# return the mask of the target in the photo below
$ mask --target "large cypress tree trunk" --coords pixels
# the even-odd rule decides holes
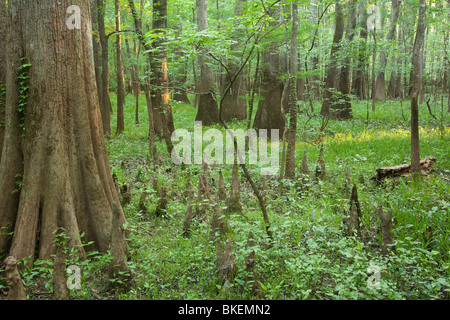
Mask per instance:
[[[61,226],[70,238],[69,248],[81,243],[80,234],[84,232],[83,242],[94,241],[90,248],[104,252],[109,248],[112,214],[112,202],[120,203],[111,175],[103,131],[93,63],[92,32],[88,0],[48,0],[34,1],[8,0],[8,68],[6,109],[5,152],[0,164],[0,229],[0,253],[12,255],[18,259],[29,257],[29,264],[36,258],[48,259],[55,252],[54,231]],[[21,89],[17,80],[22,57],[26,57],[31,67],[24,69],[29,79],[25,111],[20,114],[17,109]],[[81,8],[81,29],[69,29],[66,25],[66,10],[71,4]],[[13,231],[11,239],[6,234]],[[120,208],[121,220],[125,220]],[[21,187],[17,188],[18,179]]]
[[[0,36],[0,161],[2,157],[2,152],[3,146],[5,123],[4,125],[5,115],[5,96],[6,72],[6,40],[5,36],[6,32],[6,4],[5,0],[0,0],[0,35],[4,36]]]
[[[419,16],[412,61],[413,66],[411,84],[412,82],[411,101],[411,173],[420,173],[420,160],[419,137],[419,123],[418,119],[419,115],[418,108],[418,101],[420,88],[421,68],[421,56],[423,53],[422,49],[424,45],[425,30],[426,0],[420,0]]]
[[[200,68],[200,75],[196,92],[198,97],[197,102],[197,112],[196,121],[201,121],[203,125],[207,126],[219,123],[219,114],[218,105],[213,93],[214,89],[214,77],[212,68],[208,64],[208,60],[205,52],[200,52],[198,56],[198,64]],[[207,0],[196,0],[197,24],[197,31],[200,32],[208,29],[207,6]]]
[[[261,98],[259,102],[253,125],[254,129],[267,129],[269,138],[272,129],[278,129],[281,135],[283,134],[285,127],[285,118],[282,107],[282,98],[284,87],[283,81],[280,78],[281,74],[280,69],[280,54],[279,52],[280,42],[272,41],[266,50],[262,54],[261,81]],[[274,21],[269,23],[270,27],[275,26],[279,15],[279,8],[272,8],[269,14],[273,19]]]
[[[245,79],[243,75],[239,75],[234,81],[228,93],[225,97],[222,103],[222,120],[227,121],[234,119],[243,120],[247,118],[247,105],[244,96],[246,91],[245,84]],[[239,70],[239,66],[232,62],[229,65],[230,74],[225,74],[225,81],[223,81],[223,88],[227,88],[233,77]],[[237,29],[236,39],[237,43],[231,46],[231,50],[232,54],[241,53],[238,43],[244,34],[244,30],[240,29]],[[242,15],[242,9],[246,2],[246,0],[236,0],[235,5],[235,19],[238,20]]]

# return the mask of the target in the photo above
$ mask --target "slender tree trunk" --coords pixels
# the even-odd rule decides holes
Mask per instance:
[[[183,55],[181,51],[181,47],[175,47],[174,58],[178,67],[176,69],[176,73],[171,82],[174,89],[173,96],[173,100],[184,103],[190,105],[191,103],[188,96],[187,91],[186,85],[187,79],[187,72],[188,72],[187,68],[189,60],[187,56]],[[177,38],[181,32],[181,26],[176,25],[178,26],[174,26]]]
[[[167,64],[165,52],[158,43],[154,43],[155,48],[160,46],[158,55],[149,56],[148,52],[154,51],[154,48],[150,47],[145,41],[141,25],[141,21],[138,16],[134,4],[134,0],[127,0],[132,13],[135,30],[142,45],[147,53],[147,59],[148,59],[152,70],[151,74],[146,70],[147,78],[145,88],[145,93],[147,101],[147,105],[149,114],[149,119],[150,155],[153,152],[152,147],[156,135],[163,134],[169,153],[171,153],[173,146],[171,139],[171,135],[174,130],[173,117],[170,102],[168,87]],[[154,12],[153,29],[158,30],[164,30],[167,26],[167,0],[161,0],[158,2],[154,1]]]
[[[346,54],[343,61],[339,78],[338,89],[340,93],[341,97],[338,102],[331,106],[332,111],[331,114],[332,118],[343,120],[353,118],[352,112],[352,108],[350,99],[351,87],[351,72],[352,58],[350,55]],[[349,7],[348,26],[346,33],[346,38],[348,45],[348,51],[352,51],[353,41],[354,36],[356,28],[356,7],[357,5],[356,0],[354,0],[349,3]]]
[[[317,29],[313,31],[314,35],[312,45],[308,52],[313,52],[313,56],[311,58],[311,71],[319,69],[319,59],[317,54],[313,50],[316,46],[317,38],[319,34],[320,23],[318,11],[319,7],[315,0],[311,0],[310,3],[310,10],[311,14],[310,19],[312,24],[317,24]],[[309,99],[311,102],[313,98],[318,98],[320,94],[319,93],[320,90],[319,77],[318,75],[313,75],[308,78],[308,86],[311,92],[308,93],[310,97]],[[305,61],[305,69],[308,70],[308,61]]]
[[[117,88],[117,134],[123,133],[124,129],[124,102],[125,100],[124,73],[122,57],[122,46],[121,42],[122,38],[121,33],[121,22],[120,13],[119,0],[115,0],[116,29],[117,32],[116,37],[116,66]]]
[[[386,90],[385,71],[387,63],[387,54],[383,51],[380,57],[380,71],[378,72],[376,84],[375,95],[375,100],[382,101],[386,100]],[[386,38],[387,41],[392,41],[395,37],[397,20],[398,20],[401,2],[400,0],[392,0],[392,15],[390,24],[390,28]]]
[[[298,111],[297,104],[297,73],[298,65],[297,61],[298,57],[297,43],[299,18],[298,15],[298,4],[296,0],[292,4],[292,24],[290,48],[289,67],[289,83],[290,87],[289,108],[289,120],[288,143],[286,158],[286,164],[285,177],[289,179],[295,179],[295,151],[297,128],[297,115]]]
[[[366,88],[368,87],[367,82],[367,76],[366,71],[368,67],[367,64],[367,57],[365,51],[366,51],[368,34],[367,29],[367,21],[368,15],[364,3],[359,4],[359,11],[360,17],[359,19],[360,37],[362,41],[358,50],[358,65],[353,80],[352,87],[354,91],[356,96],[361,100],[367,99],[367,94]]]
[[[0,230],[0,252],[10,254],[18,259],[27,258],[30,265],[35,258],[48,259],[55,253],[54,232],[57,228],[63,228],[70,239],[69,248],[77,248],[82,257],[84,249],[79,246],[82,242],[94,241],[87,249],[95,249],[105,253],[109,248],[113,202],[120,203],[112,178],[103,131],[93,63],[92,32],[90,21],[90,8],[88,0],[45,0],[26,2],[19,0],[8,0],[8,58],[5,142],[4,153],[0,165]],[[74,4],[81,8],[81,29],[66,28],[67,8]],[[26,100],[18,96],[23,90],[17,82],[19,72],[28,77]],[[17,107],[19,101],[26,102],[25,112],[18,114]],[[19,66],[24,64],[22,56],[30,66],[19,71]],[[120,207],[121,222],[126,222]],[[81,233],[85,235],[83,239],[79,238]],[[13,231],[11,238],[6,235]],[[27,129],[22,131],[21,124]],[[16,188],[19,180],[21,187]]]
[[[155,117],[155,121],[160,121],[164,138],[170,154],[173,148],[171,140],[171,135],[174,130],[174,127],[172,111],[170,104],[169,82],[167,64],[167,58],[162,37],[159,37],[159,40],[153,42],[153,49],[158,48],[156,54],[152,55],[151,60],[152,77],[150,81],[151,87],[151,91],[152,105],[154,110],[157,110],[159,119]],[[152,28],[155,30],[163,30],[167,28],[167,0],[154,0],[153,5],[154,14]],[[164,36],[165,31],[162,31]]]
[[[6,85],[6,49],[6,40],[5,36],[7,31],[6,28],[6,4],[5,0],[0,0],[0,35],[4,35],[0,37],[0,73],[0,161],[2,157],[2,153],[5,129],[5,115]]]
[[[333,104],[335,100],[334,94],[332,92],[336,87],[337,65],[337,56],[336,56],[339,51],[341,46],[340,43],[343,37],[344,31],[344,16],[342,11],[342,7],[339,1],[336,1],[335,6],[335,30],[330,56],[330,62],[328,66],[326,81],[325,86],[325,94],[320,114],[325,117],[331,116],[330,108]]]
[[[371,94],[372,102],[372,111],[375,112],[376,110],[376,65],[377,45],[377,32],[376,25],[375,27],[372,31],[372,33],[374,41],[374,45],[372,57],[372,82],[371,86],[372,90]]]
[[[200,75],[198,81],[198,86],[196,89],[196,93],[198,97],[197,105],[196,106],[198,110],[197,112],[196,121],[201,121],[205,127],[207,126],[219,123],[219,114],[218,105],[213,93],[214,91],[214,77],[212,68],[208,64],[207,56],[203,49],[198,55],[198,63],[200,70]],[[197,32],[201,32],[208,29],[207,6],[207,0],[196,0],[197,28]]]
[[[102,72],[101,76],[102,88],[102,92],[100,104],[103,128],[105,134],[108,138],[111,134],[111,112],[112,108],[109,93],[109,67],[108,60],[109,58],[108,41],[105,30],[105,7],[104,0],[97,0],[98,27],[101,49],[101,58]]]
[[[126,46],[128,58],[130,65],[131,76],[133,92],[135,99],[135,123],[139,125],[139,103],[140,89],[139,72],[138,61],[139,57],[137,49],[136,42],[134,42],[134,46],[133,55],[131,54],[130,45],[128,39],[125,39]]]
[[[413,69],[411,83],[412,81],[411,104],[411,172],[416,174],[420,172],[420,160],[419,137],[419,123],[418,100],[420,88],[420,76],[421,70],[420,57],[423,52],[422,48],[424,45],[425,30],[426,0],[420,0],[420,6],[418,23],[416,37],[415,41],[412,61],[413,65]]]
[[[145,69],[145,76],[144,91],[146,99],[149,127],[149,154],[152,158],[156,157],[156,154],[154,154],[154,150],[153,146],[156,141],[155,127],[154,122],[154,117],[153,108],[151,100],[150,87],[150,71],[149,69],[150,61],[148,61],[148,65]]]

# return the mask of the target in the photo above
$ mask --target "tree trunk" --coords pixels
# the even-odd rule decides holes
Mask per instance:
[[[198,80],[198,86],[196,92],[198,99],[196,107],[198,109],[195,121],[201,121],[205,127],[207,126],[219,123],[219,114],[218,105],[213,93],[214,91],[214,77],[212,68],[208,64],[208,60],[205,52],[202,50],[198,56],[198,62],[200,69],[200,76]],[[207,0],[196,0],[197,26],[197,32],[201,32],[208,29],[207,6]]]
[[[365,53],[367,45],[367,39],[368,35],[367,28],[367,21],[368,15],[364,3],[359,4],[359,11],[360,17],[359,21],[360,33],[360,37],[362,41],[359,48],[358,57],[358,64],[352,84],[352,88],[354,91],[356,96],[361,100],[367,99],[367,76],[366,72],[367,68],[367,57]]]
[[[93,63],[92,34],[89,0],[45,0],[28,2],[8,0],[8,66],[5,141],[4,152],[0,165],[0,207],[2,211],[0,218],[0,252],[12,255],[18,259],[27,257],[30,265],[35,258],[48,259],[55,253],[54,232],[57,228],[63,228],[70,239],[68,248],[73,248],[82,242],[94,241],[88,248],[106,252],[111,244],[108,234],[111,230],[112,202],[120,203],[111,174],[103,131]],[[17,111],[20,88],[17,80],[22,57],[27,57],[27,63],[32,65],[24,71],[29,79],[25,110],[21,116]],[[81,8],[81,30],[66,28],[66,10],[73,4]],[[6,234],[13,231],[13,235],[10,239]],[[122,222],[126,221],[120,208]],[[82,257],[84,248],[78,247]],[[21,129],[20,124],[24,125],[26,132]],[[80,240],[81,232],[86,235]],[[17,188],[19,178],[21,188]]]
[[[153,42],[153,49],[158,48],[156,53],[151,56],[151,65],[152,75],[150,80],[151,88],[151,94],[153,110],[157,112],[154,116],[155,124],[155,129],[158,129],[158,125],[155,123],[159,122],[162,132],[170,154],[173,148],[171,140],[171,135],[174,130],[174,125],[172,111],[170,104],[169,81],[168,77],[167,60],[165,49],[163,44],[164,40],[161,35],[157,40]],[[165,34],[165,31],[159,31],[167,28],[167,0],[155,0],[153,3],[153,8],[154,14],[152,27],[156,32]],[[161,133],[157,131],[157,135]]]
[[[124,73],[122,57],[122,51],[121,38],[122,40],[121,31],[121,20],[120,15],[119,0],[115,0],[116,29],[117,32],[116,37],[116,66],[117,88],[117,129],[116,133],[119,134],[124,131],[124,102],[125,100]]]
[[[139,102],[140,90],[139,69],[139,54],[137,48],[136,42],[134,42],[134,48],[133,52],[134,56],[132,56],[130,47],[128,39],[125,39],[126,46],[128,58],[130,65],[131,76],[133,93],[135,98],[135,123],[139,125]]]
[[[377,76],[376,86],[375,93],[375,100],[382,101],[386,100],[386,90],[385,71],[387,63],[387,54],[383,51],[380,57],[381,63],[380,70]],[[391,41],[395,39],[396,30],[396,26],[399,15],[401,2],[400,0],[392,0],[392,15],[390,24],[390,28],[386,40]]]
[[[401,86],[401,73],[400,68],[402,64],[402,61],[400,57],[396,53],[397,58],[394,63],[394,69],[391,73],[390,80],[388,88],[388,96],[390,99],[394,99],[400,96],[401,92],[401,88],[399,85],[399,80]],[[400,45],[400,38],[399,36],[395,37],[394,35],[393,41],[397,39],[397,44]]]
[[[173,95],[173,100],[184,103],[190,105],[191,103],[187,94],[186,82],[187,80],[187,69],[189,58],[181,53],[181,47],[177,46],[174,51],[174,58],[177,66],[175,75],[171,82],[174,88]],[[181,31],[181,26],[176,25],[178,26],[174,26],[177,39]]]
[[[330,116],[330,107],[332,106],[335,99],[333,91],[336,87],[337,67],[337,56],[336,56],[339,51],[341,46],[340,43],[343,37],[344,31],[344,18],[341,4],[337,0],[335,6],[335,30],[330,56],[330,62],[328,66],[326,81],[325,86],[325,95],[320,114],[325,117]]]
[[[311,71],[319,69],[319,58],[316,52],[312,51],[316,46],[317,38],[319,34],[320,20],[318,11],[319,7],[316,0],[310,0],[310,9],[311,15],[310,20],[312,24],[316,24],[316,30],[313,30],[313,35],[314,33],[312,44],[308,52],[313,52],[313,56],[311,58]],[[308,78],[308,87],[310,92],[308,93],[310,97],[310,102],[314,98],[318,98],[320,95],[320,79],[318,75],[313,75]],[[308,62],[307,60],[305,63],[305,69],[307,70]]]
[[[149,121],[150,155],[153,151],[153,144],[155,140],[156,134],[161,135],[161,132],[165,140],[169,153],[171,153],[173,146],[171,139],[171,135],[174,130],[173,117],[171,107],[169,103],[170,99],[168,88],[167,63],[164,50],[159,50],[157,55],[149,56],[148,52],[153,52],[154,48],[150,47],[145,41],[141,21],[137,14],[133,0],[127,0],[132,13],[135,31],[141,44],[147,53],[147,58],[152,69],[151,76],[146,68],[146,82],[144,88],[147,101],[147,109],[149,117]],[[154,10],[153,29],[159,30],[167,28],[167,0],[162,0],[154,3]],[[162,39],[157,43],[152,44],[156,47],[161,47]],[[165,117],[161,116],[165,113]]]
[[[101,76],[102,88],[102,92],[100,104],[102,120],[104,134],[107,136],[111,136],[111,112],[112,108],[109,93],[109,66],[108,62],[109,56],[108,43],[108,39],[105,32],[105,12],[106,8],[103,0],[97,0],[98,16],[98,26],[101,49],[101,56],[102,72]]]
[[[292,4],[292,19],[291,42],[290,47],[289,70],[289,83],[290,87],[289,108],[289,119],[288,142],[286,161],[285,177],[289,179],[295,179],[295,151],[297,128],[297,71],[298,65],[297,60],[298,56],[297,43],[299,18],[298,15],[298,4],[296,0]]]
[[[412,61],[413,67],[411,83],[412,81],[411,102],[411,172],[414,174],[420,173],[420,161],[419,138],[419,119],[418,100],[420,88],[421,66],[421,59],[420,57],[423,53],[422,47],[424,46],[425,27],[426,4],[426,0],[420,0],[420,6],[418,23],[416,37],[415,41]]]
[[[342,97],[338,100],[344,102],[338,102],[331,106],[330,105],[332,118],[337,119],[344,120],[353,118],[352,112],[352,108],[350,99],[351,87],[351,71],[352,57],[347,54],[344,58],[341,69],[340,76],[340,80],[338,85],[339,95]],[[346,32],[346,39],[349,47],[347,51],[352,51],[352,45],[355,32],[356,28],[356,7],[357,5],[356,0],[352,0],[349,4],[348,28]]]
[[[93,32],[93,43],[94,63],[94,67],[96,79],[97,89],[99,100],[101,105],[103,98],[102,100],[103,91],[101,77],[101,47],[99,33],[99,29],[98,12],[99,8],[96,0],[92,0],[91,3],[91,21]]]
[[[232,84],[232,85],[222,104],[222,119],[225,121],[229,121],[233,119],[244,120],[247,118],[247,105],[244,96],[246,91],[244,77],[243,75],[239,75]],[[230,73],[225,75],[225,80],[223,83],[222,88],[227,88],[231,81],[234,75],[239,70],[239,66],[232,62],[228,66]],[[233,56],[235,53],[242,54],[238,44],[240,39],[245,35],[244,30],[237,28],[236,39],[236,44],[233,44],[230,49]],[[247,0],[236,0],[235,5],[235,19],[238,20],[242,15],[242,8]]]
[[[0,53],[0,161],[2,157],[3,142],[4,140],[5,126],[5,103],[6,95],[5,97],[6,71],[6,44],[6,40],[5,36],[7,31],[6,30],[6,4],[5,0],[0,0],[0,35],[4,36],[0,36]]]
[[[267,48],[262,54],[261,81],[261,98],[259,102],[253,125],[254,129],[267,129],[269,138],[272,129],[278,130],[282,134],[285,128],[285,119],[282,108],[282,96],[284,88],[283,81],[279,79],[280,75],[280,62],[279,49],[280,43],[272,41]],[[270,27],[276,25],[277,16],[280,12],[272,10],[269,14],[275,21],[270,23]]]

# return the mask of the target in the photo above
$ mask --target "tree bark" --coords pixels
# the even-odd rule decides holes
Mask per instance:
[[[111,204],[119,201],[110,170],[102,124],[93,63],[92,32],[90,21],[90,8],[88,0],[46,0],[26,2],[19,0],[8,0],[8,69],[6,106],[5,151],[0,164],[0,206],[2,210],[0,216],[0,252],[12,255],[18,259],[27,258],[30,265],[35,258],[48,259],[55,253],[54,232],[57,228],[63,228],[70,239],[68,248],[73,248],[83,242],[93,241],[92,245],[84,248],[105,252],[109,249],[112,213]],[[26,69],[29,80],[25,111],[21,116],[17,111],[20,87],[17,80],[20,65],[24,63],[21,57],[27,57],[27,62],[32,66]],[[71,4],[81,8],[81,29],[70,29],[66,27],[67,9]],[[85,249],[77,247],[82,257]],[[25,133],[20,126],[21,122],[26,129]],[[125,221],[121,208],[121,221]],[[20,176],[20,188],[16,187]],[[81,233],[85,234],[84,239],[79,238]],[[11,238],[6,235],[13,231]]]
[[[155,0],[153,3],[153,8],[154,14],[152,27],[156,32],[160,33],[158,40],[153,41],[153,49],[157,51],[151,57],[151,65],[152,75],[150,79],[152,104],[153,108],[157,113],[154,113],[155,129],[159,129],[156,123],[159,122],[162,130],[162,133],[167,145],[170,154],[173,148],[171,140],[171,134],[175,131],[174,126],[172,111],[170,104],[169,81],[168,77],[167,60],[165,49],[163,44],[165,31],[160,31],[167,28],[167,0]],[[158,130],[155,134],[161,134]]]
[[[420,173],[420,161],[419,138],[419,119],[418,100],[420,88],[421,66],[421,59],[420,57],[423,53],[422,47],[424,46],[424,40],[426,24],[425,20],[426,10],[426,0],[420,0],[420,5],[419,16],[412,60],[413,67],[411,83],[412,81],[411,102],[411,171],[414,175]]]
[[[124,110],[125,90],[125,86],[124,71],[122,57],[122,46],[121,42],[122,38],[121,33],[121,22],[120,11],[119,0],[115,0],[116,29],[116,66],[117,88],[117,129],[116,133],[119,134],[124,131]]]
[[[145,92],[147,103],[147,109],[149,117],[149,152],[153,155],[153,144],[155,141],[156,134],[160,135],[162,133],[170,154],[173,147],[171,139],[171,135],[174,130],[173,117],[171,107],[169,103],[167,68],[164,51],[160,52],[157,56],[149,56],[148,52],[154,51],[145,41],[141,26],[142,24],[137,14],[133,0],[127,0],[132,13],[135,30],[141,44],[147,52],[147,58],[152,69],[152,75],[146,68],[146,75]],[[167,4],[166,0],[162,0],[160,4],[154,2],[155,11],[160,13],[155,15],[153,22],[153,29],[162,29],[166,28],[167,18]],[[160,101],[168,103],[162,104],[166,109],[162,109]],[[162,110],[165,111],[166,116],[162,117]]]
[[[335,100],[333,91],[336,87],[337,67],[337,54],[339,51],[341,46],[340,43],[343,37],[344,31],[344,16],[342,11],[342,7],[339,1],[336,1],[335,6],[335,30],[330,56],[330,62],[328,66],[326,81],[325,86],[325,91],[324,98],[320,114],[325,117],[331,116],[330,108],[333,104],[334,99]]]
[[[353,118],[352,112],[352,108],[350,99],[351,87],[351,72],[352,58],[350,55],[346,54],[343,61],[340,73],[338,86],[339,94],[341,97],[338,102],[331,106],[331,114],[332,118],[337,119],[344,120]],[[348,27],[346,33],[346,38],[349,48],[348,46],[349,51],[352,51],[352,45],[355,32],[356,28],[356,0],[354,0],[349,3]]]
[[[298,111],[297,104],[297,71],[298,65],[297,61],[298,57],[297,43],[299,18],[298,15],[298,4],[296,0],[292,4],[292,19],[291,42],[290,47],[289,70],[289,83],[290,87],[289,108],[289,119],[288,144],[286,158],[286,164],[285,177],[289,179],[295,179],[295,152],[297,128],[297,115]]]
[[[247,105],[244,96],[246,91],[245,84],[245,79],[243,75],[241,75],[236,78],[231,87],[222,104],[222,119],[225,121],[229,121],[233,119],[244,120],[247,118]],[[231,81],[233,76],[239,69],[239,65],[233,62],[230,62],[228,67],[229,71],[225,76],[225,81],[223,81],[222,89],[227,88]],[[230,49],[232,55],[240,52],[238,42],[244,35],[244,30],[237,28],[236,39],[237,43],[232,45]],[[234,14],[236,21],[242,16],[242,8],[248,0],[236,0],[235,5],[235,12]]]
[[[0,36],[0,54],[0,161],[2,157],[3,141],[4,141],[5,125],[5,105],[6,93],[5,89],[6,79],[6,49],[6,40],[5,36],[7,31],[6,28],[6,0],[0,0]]]
[[[360,100],[364,100],[368,98],[367,91],[368,87],[367,70],[368,66],[367,61],[367,57],[365,53],[367,45],[368,32],[367,29],[367,21],[368,17],[366,9],[364,3],[359,4],[359,11],[360,19],[359,17],[360,37],[362,42],[359,48],[358,57],[358,65],[352,83],[352,89],[354,90],[355,94]]]
[[[129,42],[126,37],[125,41],[128,59],[130,64],[130,68],[132,85],[132,89],[135,99],[135,123],[139,125],[139,102],[140,90],[139,69],[139,52],[138,52],[136,43],[134,40],[134,46],[133,55],[132,55]]]
[[[261,81],[261,98],[259,102],[253,125],[254,129],[267,129],[269,138],[272,129],[279,130],[282,136],[285,128],[285,119],[284,112],[282,109],[282,96],[284,88],[283,81],[279,78],[281,74],[280,69],[280,56],[279,49],[280,43],[273,40],[262,54]],[[272,8],[268,14],[275,20],[269,23],[269,27],[274,27],[277,23],[279,13],[277,8]]]
[[[375,99],[379,101],[386,101],[386,90],[385,71],[387,63],[387,54],[383,51],[380,56],[380,65],[381,63],[380,69],[381,69],[378,73],[377,77],[375,93]],[[396,26],[399,15],[401,2],[400,0],[392,0],[392,14],[389,31],[386,38],[387,41],[391,41],[395,39],[396,30]]]
[[[102,120],[104,134],[108,137],[111,135],[111,113],[112,109],[109,92],[109,67],[108,60],[109,58],[108,41],[105,30],[105,15],[106,5],[103,0],[97,0],[98,16],[98,26],[101,49],[101,59],[102,71],[101,76],[102,88],[102,92],[100,104]]]
[[[172,78],[171,83],[174,88],[173,95],[173,100],[184,103],[190,105],[191,103],[188,96],[187,91],[186,85],[187,77],[187,69],[189,58],[181,52],[181,47],[177,46],[174,51],[174,58],[177,66],[175,76]],[[177,38],[181,32],[181,26],[176,25],[178,26],[174,26]]]
[[[198,86],[196,92],[198,98],[196,107],[198,109],[195,121],[201,121],[205,127],[207,126],[219,123],[219,114],[218,105],[213,93],[214,91],[214,77],[212,68],[208,64],[206,52],[202,49],[198,56],[198,64],[200,68],[200,75],[198,81]],[[208,29],[207,6],[207,0],[196,0],[197,28],[197,32],[201,32]]]

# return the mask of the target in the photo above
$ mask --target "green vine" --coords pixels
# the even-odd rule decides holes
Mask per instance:
[[[18,111],[20,115],[20,120],[19,125],[21,129],[22,127],[23,132],[22,137],[26,136],[25,135],[25,119],[27,102],[29,85],[29,67],[31,67],[31,64],[27,63],[27,57],[21,58],[22,64],[19,68],[19,74],[18,78],[19,84],[19,102]]]
[[[13,190],[12,194],[14,194],[18,192],[22,189],[22,183],[23,179],[22,174],[21,175],[20,173],[15,175],[16,180],[15,182],[16,188],[17,189]]]

